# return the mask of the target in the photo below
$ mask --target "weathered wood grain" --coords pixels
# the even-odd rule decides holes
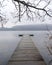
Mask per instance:
[[[20,43],[19,44],[19,45],[16,49],[12,56],[7,65],[46,65],[43,59],[38,50],[31,39],[30,36],[26,35],[25,37],[24,35]]]

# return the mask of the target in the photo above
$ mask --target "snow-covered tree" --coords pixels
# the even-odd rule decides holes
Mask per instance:
[[[44,21],[49,18],[52,19],[52,0],[0,0],[0,14],[4,14],[5,16],[4,18],[7,19],[7,22],[12,22],[12,23],[14,22],[15,24],[16,22],[21,21],[23,22],[23,19],[25,22],[26,20],[31,20],[34,21],[34,19],[37,19],[41,21]],[[0,16],[0,18],[2,18],[4,23],[4,22],[3,16]],[[49,17],[47,18],[47,17]],[[5,17],[6,17],[6,18]]]
[[[5,16],[0,16],[0,22],[2,29],[7,22],[7,20]]]
[[[18,19],[15,17],[17,15],[15,6],[12,1],[13,0],[0,0],[0,23],[2,27],[8,22],[14,22]]]

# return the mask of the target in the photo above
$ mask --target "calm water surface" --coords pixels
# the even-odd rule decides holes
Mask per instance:
[[[41,42],[40,43],[42,42],[43,45],[43,39],[45,41],[46,38],[48,37],[49,32],[46,31],[0,31],[0,65],[6,65],[7,62],[7,63],[13,53],[19,42],[21,40],[21,37],[18,36],[19,34],[22,34],[25,35],[25,34],[34,34],[34,37],[32,38],[34,40],[36,39],[36,41],[39,41],[41,39]],[[48,40],[48,39],[47,39]],[[35,42],[35,41],[34,42]],[[38,43],[38,42],[37,42]],[[38,45],[38,44],[37,45]],[[39,45],[40,45],[40,44]],[[45,44],[44,45],[45,45]]]

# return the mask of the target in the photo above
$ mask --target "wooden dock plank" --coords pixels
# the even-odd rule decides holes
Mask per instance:
[[[46,65],[43,59],[38,50],[31,39],[30,36],[26,35],[27,36],[24,36],[19,44],[19,45],[16,49],[12,56],[7,65]]]

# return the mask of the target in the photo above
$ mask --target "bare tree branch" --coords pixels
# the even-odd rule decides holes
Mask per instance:
[[[50,4],[51,0],[46,4],[47,5],[43,8],[45,8]]]
[[[21,16],[20,18],[21,12],[20,3],[18,3],[19,5],[19,22],[21,18]]]
[[[49,14],[46,9],[44,9],[47,5],[48,7],[48,5],[50,2],[43,8],[39,8],[30,4],[29,4],[24,1],[18,0],[13,0],[16,1],[19,3],[23,4],[24,6],[33,8],[38,10],[42,10],[45,11],[48,16],[52,17],[52,15]],[[40,2],[42,0],[38,1]]]
[[[0,15],[0,22],[3,29],[4,25],[5,24],[7,23],[7,20],[5,16],[4,17]]]
[[[37,4],[36,6],[40,4],[39,3],[42,1],[40,0]]]

